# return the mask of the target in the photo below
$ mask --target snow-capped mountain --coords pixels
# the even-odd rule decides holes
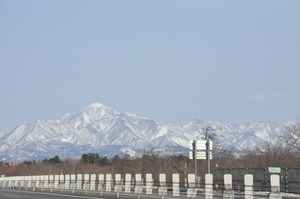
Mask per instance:
[[[261,122],[249,124],[237,125],[224,123],[195,120],[188,121],[178,124],[173,124],[160,122],[128,113],[121,113],[111,108],[98,103],[94,103],[78,112],[64,115],[63,117],[54,120],[38,121],[25,125],[21,125],[10,131],[6,132],[0,134],[0,159],[10,161],[40,159],[57,155],[61,157],[73,157],[77,158],[86,153],[98,153],[103,156],[105,155],[112,156],[116,154],[132,154],[149,150],[171,151],[173,148],[177,151],[187,151],[190,140],[201,139],[205,136],[203,128],[209,126],[219,130],[213,131],[217,136],[220,143],[225,146],[240,151],[255,147],[258,142],[265,141],[271,141],[283,133],[291,122]]]

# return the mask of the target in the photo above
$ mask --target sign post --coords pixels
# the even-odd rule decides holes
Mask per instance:
[[[197,159],[202,159],[207,160],[207,172],[209,175],[210,171],[210,159],[212,159],[212,141],[209,139],[205,139],[207,140],[194,140],[190,141],[190,146],[189,159],[194,159],[195,161],[195,175],[197,179]]]

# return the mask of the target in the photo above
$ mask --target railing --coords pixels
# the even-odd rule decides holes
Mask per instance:
[[[177,198],[181,197],[192,198],[204,198],[208,199],[219,198],[246,198],[252,199],[254,196],[259,194],[259,198],[268,198],[270,195],[275,194],[277,199],[281,197],[279,182],[270,182],[274,185],[270,191],[271,192],[257,193],[255,191],[253,176],[249,175],[249,174],[245,176],[245,181],[244,186],[237,189],[237,187],[233,186],[231,174],[225,174],[223,183],[217,184],[214,183],[212,174],[206,174],[202,182],[196,181],[195,174],[189,174],[186,183],[180,180],[179,174],[173,174],[170,182],[165,179],[167,179],[165,174],[159,174],[159,181],[155,183],[151,174],[147,174],[143,176],[140,174],[127,174],[123,176],[120,174],[98,174],[100,175],[92,174],[67,174],[65,175],[50,175],[28,176],[22,176],[0,177],[0,189],[13,189],[25,191],[39,191],[78,195],[86,195],[98,197],[108,195],[116,197],[127,196],[131,198],[149,197],[154,198]],[[273,181],[278,181],[275,177]]]

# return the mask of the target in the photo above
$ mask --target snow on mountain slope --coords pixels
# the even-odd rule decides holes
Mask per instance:
[[[217,122],[194,120],[187,121],[180,124],[174,124],[158,122],[153,120],[128,113],[121,113],[111,108],[98,103],[94,103],[84,108],[79,112],[67,114],[57,119],[42,121],[38,121],[25,125],[21,125],[10,131],[6,132],[0,133],[0,158],[8,160],[19,161],[31,159],[40,159],[57,155],[61,157],[79,157],[85,153],[98,153],[101,155],[106,155],[123,154],[127,152],[133,154],[149,149],[156,149],[169,151],[173,148],[179,148],[183,149],[189,147],[189,141],[195,139],[199,140],[204,137],[204,127],[209,126],[218,129],[214,132],[217,136],[221,144],[227,147],[234,148],[239,151],[255,147],[258,142],[265,141],[271,141],[276,137],[280,136],[290,124],[289,122],[261,122],[250,124],[236,125]]]
[[[2,133],[0,130],[0,140],[5,134],[4,130]]]

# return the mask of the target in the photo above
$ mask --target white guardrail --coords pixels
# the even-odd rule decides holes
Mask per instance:
[[[142,194],[148,195],[153,194],[155,189],[156,194],[162,198],[167,194],[176,197],[185,195],[188,198],[193,198],[197,197],[200,191],[204,195],[206,199],[211,199],[214,197],[213,180],[213,174],[205,174],[204,184],[200,190],[200,182],[197,182],[194,174],[188,174],[186,186],[184,190],[180,189],[180,177],[178,173],[172,174],[172,183],[167,183],[166,179],[166,174],[159,174],[159,183],[154,184],[153,175],[149,173],[145,175],[145,181],[143,178],[142,174],[126,174],[123,176],[120,174],[111,175],[113,174],[77,174],[55,175],[16,176],[5,177],[5,176],[0,177],[0,188],[4,189],[37,190],[50,190],[51,192],[54,190],[70,190],[73,194],[75,190],[95,191],[99,191],[101,196],[103,192],[115,192],[118,198],[120,194],[130,193],[135,194],[139,197]],[[271,187],[271,191],[268,197],[271,198],[281,198],[279,175],[270,175]],[[222,194],[222,198],[234,198],[234,191],[232,188],[232,174],[224,174],[224,188]],[[253,176],[247,173],[244,177],[244,198],[251,199],[253,198]]]

